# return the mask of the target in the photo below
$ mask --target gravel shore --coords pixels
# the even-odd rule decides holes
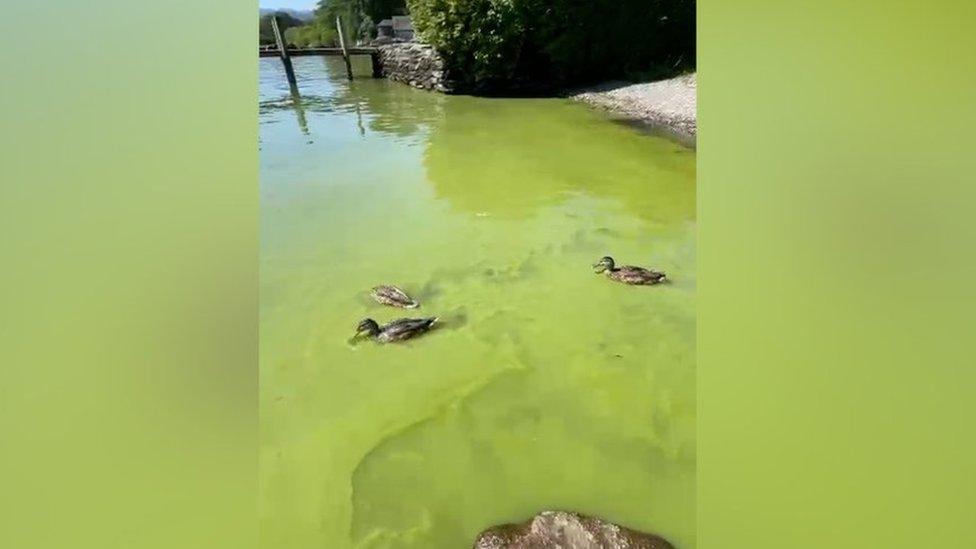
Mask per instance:
[[[634,84],[623,82],[610,82],[573,92],[569,97],[607,110],[629,121],[638,122],[672,134],[680,140],[693,145],[697,134],[696,91],[696,74],[692,73],[667,80]]]

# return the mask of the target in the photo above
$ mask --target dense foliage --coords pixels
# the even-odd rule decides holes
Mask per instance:
[[[695,66],[695,0],[407,0],[415,27],[421,38],[435,46],[445,57],[449,66],[462,83],[477,89],[522,82],[562,85],[608,78],[658,76]]]
[[[343,32],[348,42],[367,41],[375,34],[375,23],[393,15],[406,13],[405,0],[319,0],[315,12],[315,21],[292,30],[285,35],[288,42],[297,46],[338,45],[338,34],[336,28],[336,19],[340,17],[343,27]]]
[[[271,14],[267,14],[260,17],[259,22],[259,44],[275,44],[275,39],[271,23],[271,16],[277,16],[279,25],[279,29],[286,37],[290,29],[303,25],[303,22],[286,12],[278,12]]]
[[[416,30],[424,41],[431,44],[443,55],[455,75],[477,82],[511,77],[514,72],[524,42],[527,22],[517,4],[519,0],[408,0],[411,16]]]
[[[300,47],[309,47],[332,46],[338,44],[337,32],[334,24],[330,27],[319,25],[313,22],[302,26],[290,28],[284,35],[285,40],[288,44]]]

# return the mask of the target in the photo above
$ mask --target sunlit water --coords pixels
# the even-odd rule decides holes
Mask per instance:
[[[264,548],[468,548],[479,531],[494,524],[524,520],[543,509],[576,510],[667,537],[680,548],[695,547],[695,157],[693,151],[613,122],[586,107],[563,99],[494,99],[444,96],[369,77],[368,59],[356,60],[357,81],[346,82],[340,59],[295,58],[303,106],[296,109],[278,59],[260,61],[261,259],[261,510]],[[442,321],[438,329],[405,345],[349,342],[358,321],[369,316],[382,323],[406,315],[437,315]],[[655,287],[628,287],[594,274],[590,266],[603,255],[665,270],[674,282]],[[367,290],[379,283],[397,284],[422,302],[422,309],[406,312],[369,301]]]

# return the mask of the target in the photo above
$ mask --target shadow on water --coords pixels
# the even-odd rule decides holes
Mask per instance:
[[[651,136],[660,137],[671,140],[691,150],[695,150],[697,146],[696,136],[692,134],[659,122],[635,119],[624,116],[609,115],[613,122],[622,126],[630,128]]]

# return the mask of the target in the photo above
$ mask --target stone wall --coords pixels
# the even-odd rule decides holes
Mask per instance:
[[[430,45],[414,42],[406,42],[378,46],[379,55],[383,76],[395,81],[402,82],[421,89],[450,93],[454,90],[454,84],[447,78],[443,59]]]

